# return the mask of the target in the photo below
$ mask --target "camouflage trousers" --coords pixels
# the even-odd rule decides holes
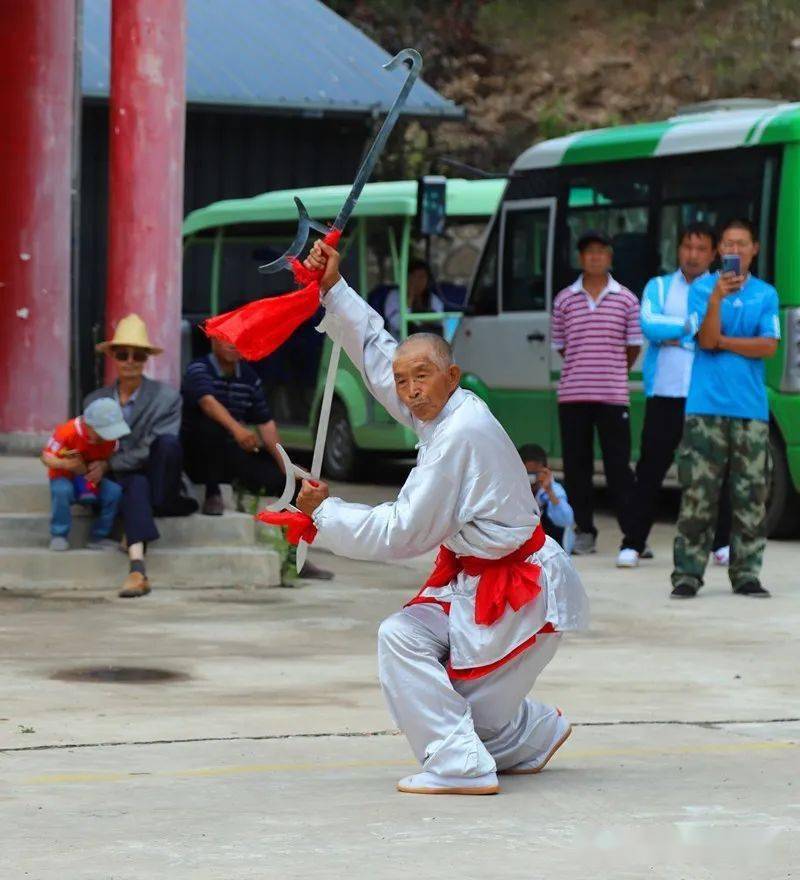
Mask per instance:
[[[765,522],[769,472],[769,428],[767,423],[757,420],[710,416],[688,415],[686,419],[681,443],[677,456],[678,479],[683,490],[674,548],[673,586],[687,583],[698,589],[701,585],[713,539],[721,488],[727,470],[729,478],[732,519],[729,576],[733,587],[759,579],[766,540]]]

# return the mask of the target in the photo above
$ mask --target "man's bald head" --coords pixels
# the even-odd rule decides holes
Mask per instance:
[[[394,350],[393,369],[396,388],[399,398],[418,420],[431,421],[437,417],[460,383],[460,370],[453,362],[451,346],[442,338],[432,333],[417,333],[410,336]]]
[[[409,335],[406,340],[399,344],[395,352],[394,361],[407,356],[413,351],[425,351],[432,362],[445,372],[454,363],[452,349],[449,343],[442,337],[434,333],[420,332]]]

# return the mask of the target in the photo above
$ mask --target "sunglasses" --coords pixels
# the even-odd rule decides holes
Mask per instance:
[[[142,363],[146,361],[149,355],[147,351],[140,349],[132,349],[121,348],[112,350],[114,359],[120,362],[126,362],[132,359],[135,363]]]

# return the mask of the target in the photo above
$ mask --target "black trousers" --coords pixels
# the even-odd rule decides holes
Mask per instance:
[[[246,452],[237,444],[228,431],[212,419],[203,417],[192,421],[181,434],[185,455],[185,466],[188,475],[193,482],[204,484],[218,484],[239,481],[249,491],[255,494],[280,495],[285,485],[285,477],[274,458],[264,450],[253,453]]]
[[[176,509],[179,503],[181,490],[182,450],[179,438],[174,435],[161,435],[154,440],[150,447],[149,458],[145,467],[139,471],[111,474],[111,478],[119,484],[123,491],[120,507],[126,538],[128,545],[155,540],[160,536],[154,520],[155,515],[169,514]]]
[[[594,434],[596,429],[599,436],[605,476],[620,527],[624,535],[629,531],[628,520],[635,478],[630,467],[630,425],[628,408],[620,405],[597,403],[559,403],[559,412],[562,452],[566,491],[575,515],[577,531],[597,534],[593,519]]]
[[[633,495],[628,530],[625,534],[622,546],[642,553],[653,524],[658,494],[666,474],[672,463],[683,433],[686,398],[652,396],[647,398],[641,441],[640,456],[636,469],[636,487]],[[726,477],[721,493],[717,524],[712,549],[716,550],[729,544],[731,524],[731,506]]]
[[[563,549],[563,541],[565,529],[554,524],[546,512],[543,512],[541,518],[541,525],[546,535],[553,538]]]

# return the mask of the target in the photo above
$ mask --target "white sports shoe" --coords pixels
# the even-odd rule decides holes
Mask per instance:
[[[730,558],[730,547],[726,545],[714,551],[712,555],[715,564],[719,566],[725,567],[729,566]]]
[[[620,550],[617,558],[616,565],[619,568],[629,568],[638,567],[640,555],[636,550],[630,548],[625,548]]]
[[[536,774],[542,771],[558,749],[564,744],[571,734],[572,730],[571,724],[563,715],[558,708],[558,713],[557,726],[554,743],[544,758],[522,762],[510,768],[501,771],[501,774],[510,775],[523,775]]]
[[[444,776],[426,771],[421,772],[401,779],[397,785],[398,791],[406,793],[424,794],[477,795],[486,795],[495,794],[500,791],[496,773],[492,772],[476,777],[464,777]]]

